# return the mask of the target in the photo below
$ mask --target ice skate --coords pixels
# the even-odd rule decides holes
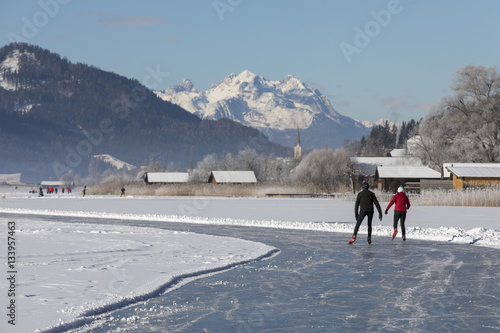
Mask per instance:
[[[354,243],[356,239],[356,235],[353,235],[351,239],[348,243],[349,244],[350,244]]]
[[[397,234],[397,229],[394,229],[394,231],[392,235],[392,240],[394,240],[394,239]]]

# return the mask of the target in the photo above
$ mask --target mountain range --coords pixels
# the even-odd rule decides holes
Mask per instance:
[[[307,149],[320,148],[326,145],[332,148],[342,147],[346,139],[353,140],[358,139],[369,134],[369,129],[361,122],[340,114],[333,107],[328,98],[306,84],[299,79],[290,75],[279,81],[272,81],[246,70],[238,75],[231,74],[218,83],[213,85],[204,91],[199,92],[189,79],[185,79],[178,85],[172,86],[167,89],[154,92],[162,99],[173,103],[198,116],[203,119],[218,119],[227,118],[260,130],[271,140],[285,146],[293,146],[296,139],[297,127],[300,131],[301,145]]]
[[[0,48],[0,174],[22,173],[22,181],[38,183],[42,180],[57,180],[66,173],[80,174],[84,178],[89,172],[94,155],[108,154],[120,160],[137,166],[148,162],[152,155],[165,165],[173,163],[178,170],[185,170],[208,154],[235,153],[257,141],[259,153],[272,153],[278,155],[290,155],[290,150],[271,142],[258,130],[227,119],[213,120],[200,118],[176,105],[158,98],[156,94],[137,81],[81,63],[72,63],[65,58],[40,47],[21,43],[14,43]]]

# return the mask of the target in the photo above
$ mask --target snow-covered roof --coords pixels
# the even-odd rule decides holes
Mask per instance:
[[[418,158],[406,157],[351,157],[351,161],[355,163],[366,164],[375,164],[378,166],[396,165],[411,164],[417,166],[422,166],[421,162]]]
[[[358,170],[362,173],[366,175],[374,175],[378,166],[390,166],[399,165],[418,166],[422,166],[421,160],[417,158],[409,157],[352,157],[351,160],[355,165]]]
[[[457,167],[447,167],[448,171],[461,178],[463,177],[478,178],[500,178],[500,167]]]
[[[15,173],[13,174],[0,174],[0,183],[8,183],[6,184],[13,183],[20,183],[21,175],[21,173]]]
[[[257,183],[257,179],[253,171],[212,171],[210,178],[214,177],[217,183]]]
[[[481,168],[500,168],[500,163],[443,163],[443,177],[448,178],[451,176],[449,171],[448,169],[449,167],[472,168],[476,168],[474,169]]]
[[[147,181],[150,183],[184,183],[188,182],[189,175],[188,173],[176,172],[149,172],[145,175],[147,176]]]
[[[42,181],[41,184],[41,186],[65,186],[66,183],[63,181]]]
[[[394,157],[404,157],[406,154],[406,149],[394,149],[390,151],[391,156]]]
[[[414,166],[402,165],[400,166],[381,166],[377,167],[378,177],[381,178],[406,178],[429,179],[440,179],[441,177],[440,173],[428,167],[424,166]]]

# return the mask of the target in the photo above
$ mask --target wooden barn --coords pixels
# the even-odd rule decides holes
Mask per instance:
[[[212,171],[209,178],[208,182],[214,184],[256,184],[257,180],[255,175],[253,171]]]
[[[420,192],[420,184],[422,180],[437,180],[441,179],[441,174],[438,172],[428,167],[422,166],[414,166],[403,165],[399,166],[378,166],[375,175],[375,179],[378,189],[395,193],[400,185],[404,186],[406,192]]]
[[[494,185],[500,185],[500,163],[490,163],[485,165],[484,163],[478,166],[471,163],[466,165],[453,166],[445,167],[452,177],[454,189],[461,189],[475,187],[482,187]]]
[[[186,183],[188,182],[189,174],[180,172],[149,172],[145,174],[144,180],[147,185],[157,184],[173,184]]]

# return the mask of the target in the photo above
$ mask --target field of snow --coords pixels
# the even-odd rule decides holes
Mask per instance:
[[[346,243],[353,229],[353,203],[327,199],[296,199],[148,197],[82,196],[78,193],[40,197],[29,193],[27,188],[0,187],[0,220],[4,230],[0,235],[0,242],[3,248],[0,258],[7,274],[6,241],[9,221],[16,222],[16,286],[17,324],[14,329],[5,319],[0,323],[1,331],[26,332],[51,328],[55,333],[77,325],[89,315],[98,315],[111,309],[137,302],[181,285],[192,279],[246,262],[274,254],[276,249],[263,244],[237,239],[146,228],[88,224],[74,224],[44,221],[38,215],[59,216],[58,221],[70,220],[75,217],[82,218],[145,220],[161,223],[177,222],[207,224],[217,224],[312,230],[346,233]],[[500,233],[498,223],[500,208],[411,206],[407,220],[407,242],[418,239],[461,243],[500,248]],[[382,221],[374,220],[374,236],[390,237],[392,228],[392,210]],[[7,295],[9,286],[1,283],[0,294]],[[381,203],[383,210],[388,203]],[[361,233],[366,232],[363,224]]]

